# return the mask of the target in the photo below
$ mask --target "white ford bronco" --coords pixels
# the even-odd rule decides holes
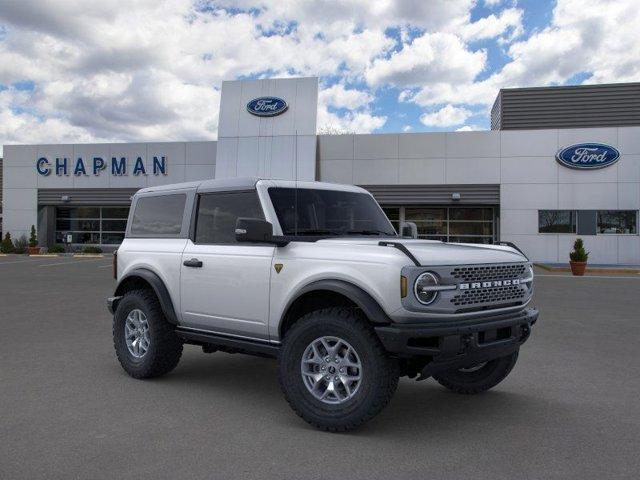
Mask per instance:
[[[117,357],[126,372],[136,378],[150,378],[168,373],[177,366],[184,344],[200,346],[206,352],[237,352],[278,358],[280,387],[293,410],[311,425],[329,431],[346,431],[369,420],[386,406],[397,387],[400,375],[421,380],[431,377],[455,393],[474,394],[494,387],[510,373],[539,313],[529,306],[533,290],[532,264],[515,246],[455,244],[400,237],[372,196],[362,188],[327,183],[248,179],[231,179],[194,182],[141,189],[133,198],[125,239],[114,256],[115,295],[107,300],[113,316],[113,337]]]

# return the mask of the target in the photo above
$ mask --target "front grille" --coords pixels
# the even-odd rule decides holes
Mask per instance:
[[[508,264],[502,265],[486,265],[459,267],[454,268],[450,273],[451,277],[463,282],[472,282],[496,280],[503,280],[519,278],[525,273],[525,264]]]
[[[454,306],[462,306],[484,304],[490,303],[495,304],[517,302],[521,301],[525,296],[525,291],[519,286],[503,286],[499,287],[495,287],[481,288],[472,290],[468,290],[463,293],[455,295],[450,301]]]

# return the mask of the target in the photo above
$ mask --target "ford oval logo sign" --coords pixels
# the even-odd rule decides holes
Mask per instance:
[[[615,148],[605,144],[595,143],[584,143],[570,146],[564,148],[557,153],[556,158],[558,162],[567,167],[577,169],[600,169],[611,165],[617,162],[620,156],[619,151]]]
[[[287,110],[288,106],[286,102],[282,99],[277,97],[262,97],[251,100],[247,105],[247,109],[249,113],[258,116],[267,117],[280,115]]]

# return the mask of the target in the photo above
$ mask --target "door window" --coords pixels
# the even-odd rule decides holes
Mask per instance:
[[[235,232],[236,220],[240,217],[265,219],[256,191],[248,192],[232,192],[203,194],[199,196],[195,236],[195,244],[236,244]]]

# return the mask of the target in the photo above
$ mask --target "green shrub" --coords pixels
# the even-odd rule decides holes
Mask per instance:
[[[31,228],[29,240],[29,247],[34,247],[38,246],[38,242],[36,230],[34,225],[32,225]]]
[[[82,252],[88,254],[99,254],[103,252],[101,248],[100,247],[92,246],[88,246],[83,248]]]
[[[18,239],[15,240],[14,245],[14,253],[19,254],[23,254],[27,252],[28,241],[26,236],[25,235],[21,235]]]
[[[589,254],[584,248],[583,239],[577,238],[574,243],[573,250],[570,254],[570,260],[574,262],[587,262]]]
[[[7,232],[5,236],[0,245],[0,251],[3,253],[7,254],[9,253],[13,253],[14,249],[14,246],[9,232]]]
[[[65,253],[65,248],[63,245],[59,244],[56,244],[48,248],[48,253]]]

